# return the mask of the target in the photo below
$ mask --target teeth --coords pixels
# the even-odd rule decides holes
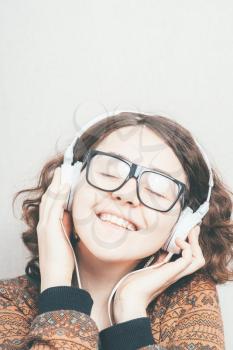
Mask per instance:
[[[136,229],[135,225],[123,219],[110,214],[106,214],[104,213],[99,215],[99,218],[104,221],[108,221],[112,223],[116,224],[120,226],[128,229],[132,231],[135,231]]]

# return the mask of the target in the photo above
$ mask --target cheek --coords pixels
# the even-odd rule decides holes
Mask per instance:
[[[76,231],[82,240],[86,242],[86,243],[91,241],[95,235],[96,227],[98,220],[95,214],[98,203],[103,202],[106,197],[107,193],[94,188],[84,181],[77,186],[73,201],[72,208],[72,215],[75,228]]]
[[[86,222],[90,219],[90,215],[93,215],[93,209],[97,202],[97,193],[95,189],[89,186],[89,184],[84,181],[80,183],[79,183],[76,189],[73,200],[72,207],[72,213],[74,222],[77,222],[80,226],[80,224],[84,224]]]
[[[150,226],[149,224],[150,229],[148,230],[153,230],[156,232],[162,232],[163,237],[166,237],[170,232],[173,227],[177,221],[180,212],[180,208],[178,207],[179,208],[174,208],[174,209],[166,213],[158,212],[157,213],[151,220],[150,218]]]
[[[178,219],[180,212],[180,205],[178,202],[175,207],[167,213],[157,212],[155,211],[148,213],[147,220],[148,225],[147,228],[146,233],[147,231],[147,237],[151,244],[153,244],[154,243],[157,247],[157,244],[160,248],[169,236],[171,231],[175,225]]]

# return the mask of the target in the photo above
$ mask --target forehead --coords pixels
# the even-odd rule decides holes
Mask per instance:
[[[114,131],[103,139],[96,147],[96,149],[106,152],[112,152],[120,155],[138,164],[151,168],[155,168],[168,174],[186,184],[188,184],[186,174],[179,160],[170,146],[165,143],[163,139],[154,132],[145,126],[141,125],[142,126],[126,126]]]

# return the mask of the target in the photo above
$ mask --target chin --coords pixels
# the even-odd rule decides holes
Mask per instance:
[[[127,256],[126,252],[121,251],[116,252],[116,250],[111,250],[107,248],[98,247],[91,245],[93,246],[88,246],[87,248],[92,255],[98,259],[104,262],[113,263],[117,263],[121,262],[126,261],[125,258]]]

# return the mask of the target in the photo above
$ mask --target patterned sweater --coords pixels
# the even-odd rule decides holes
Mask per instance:
[[[40,285],[25,274],[14,278],[0,280],[0,350],[22,349],[47,350],[57,349],[70,350],[132,350],[136,349],[145,350],[223,350],[225,350],[223,324],[216,285],[210,276],[200,269],[191,275],[186,276],[175,283],[154,299],[147,307],[147,317],[141,317],[114,325],[99,331],[95,322],[90,316],[93,303],[92,297],[86,290],[71,286],[64,286],[52,287],[40,292]]]

